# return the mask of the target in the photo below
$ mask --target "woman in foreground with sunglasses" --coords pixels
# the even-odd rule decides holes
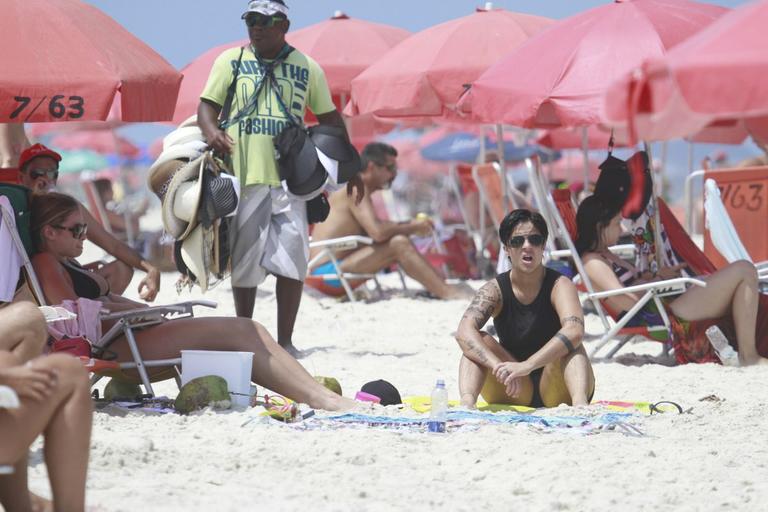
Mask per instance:
[[[209,350],[254,352],[251,381],[298,402],[305,403],[314,408],[333,410],[349,409],[355,405],[354,401],[337,395],[320,384],[287,352],[275,341],[263,326],[249,319],[228,317],[199,317],[172,320],[134,332],[142,357],[151,360],[178,358],[182,350]],[[53,192],[33,198],[31,226],[38,252],[31,260],[48,304],[60,304],[64,299],[75,300],[82,297],[103,302],[104,308],[112,312],[143,308],[148,306],[105,291],[104,284],[97,274],[81,269],[74,259],[82,253],[84,236],[82,212],[76,200],[66,195]],[[126,339],[121,337],[110,346],[120,362],[133,361]],[[149,377],[161,379],[173,376],[164,367],[159,372]]]
[[[584,334],[583,313],[574,284],[566,277],[542,265],[543,250],[548,234],[546,222],[540,214],[519,208],[508,214],[501,223],[499,235],[512,268],[484,285],[477,293],[461,319],[456,338],[463,352],[459,368],[459,382],[462,406],[474,408],[479,394],[489,403],[503,403],[535,407],[552,407],[564,403],[571,405],[587,405],[594,392],[594,376],[591,365],[581,342]],[[499,338],[499,342],[482,329],[491,316]]]

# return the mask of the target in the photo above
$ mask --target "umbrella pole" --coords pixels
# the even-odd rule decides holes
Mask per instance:
[[[689,174],[693,172],[694,170],[694,145],[693,141],[689,140],[688,143],[689,148],[688,156],[688,160]]]
[[[485,140],[485,127],[481,125],[480,129],[479,142],[479,153],[475,164],[481,164],[485,163],[486,157],[486,149],[487,151]]]
[[[648,156],[652,179],[653,191],[651,196],[651,200],[653,204],[654,228],[654,239],[656,250],[656,254],[657,268],[661,268],[664,264],[664,258],[663,260],[664,251],[662,243],[660,216],[657,198],[659,191],[654,174],[653,165],[653,160],[651,148],[651,144],[647,141],[643,141],[644,148]]]
[[[346,118],[342,117],[344,121],[345,126],[350,143],[351,143],[353,135],[352,130],[352,125],[351,118]],[[340,113],[345,109],[348,100],[347,95],[344,91],[340,95]]]
[[[503,128],[502,124],[496,124],[497,150],[501,171],[503,206],[505,214],[509,211],[509,193],[507,179],[505,155],[505,149],[503,135]]]
[[[137,234],[133,232],[130,207],[128,200],[128,189],[127,182],[124,175],[125,167],[125,162],[128,158],[123,156],[120,150],[120,143],[116,129],[113,127],[111,130],[111,134],[114,140],[115,154],[117,155],[119,164],[119,175],[120,183],[123,189],[123,215],[126,227],[126,239],[127,243],[130,247],[134,246],[135,237]],[[107,205],[103,205],[106,211]],[[101,202],[100,197],[96,199]],[[112,231],[110,228],[110,234]]]
[[[584,171],[583,188],[583,192],[586,193],[589,189],[590,182],[589,171],[589,157],[588,153],[589,149],[588,136],[588,127],[583,125],[582,130],[582,147],[584,163]]]

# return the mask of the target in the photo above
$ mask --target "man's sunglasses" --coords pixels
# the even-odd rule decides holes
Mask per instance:
[[[378,166],[386,168],[389,172],[394,173],[396,173],[398,169],[396,163],[385,164],[383,163],[376,163]]]
[[[248,27],[253,27],[258,26],[264,28],[270,28],[280,21],[284,20],[285,18],[278,16],[268,16],[257,13],[251,13],[245,16],[245,22]]]
[[[59,174],[59,170],[46,170],[34,169],[28,171],[31,178],[34,180],[45,177],[50,181],[57,181]]]
[[[533,234],[529,235],[514,236],[508,240],[508,245],[513,248],[520,248],[524,245],[526,238],[530,245],[535,247],[539,247],[543,245],[545,240],[544,236],[540,234]]]
[[[75,239],[81,240],[85,238],[87,234],[87,224],[82,223],[78,223],[70,227],[59,225],[52,225],[53,228],[70,231]]]

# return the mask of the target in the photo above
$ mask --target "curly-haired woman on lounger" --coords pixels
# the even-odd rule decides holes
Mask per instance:
[[[747,261],[738,261],[706,277],[706,287],[692,287],[666,306],[679,319],[690,321],[713,320],[729,315],[733,318],[736,333],[739,358],[741,365],[768,364],[768,359],[761,357],[756,350],[756,326],[758,307],[757,273],[753,264]],[[583,259],[586,272],[598,292],[658,280],[679,277],[682,266],[660,268],[655,276],[639,272],[632,264],[621,259],[607,250],[611,245],[615,245],[621,233],[621,211],[594,195],[587,198],[580,204],[576,218],[578,233],[576,246]],[[638,294],[629,293],[611,297],[606,301],[612,310],[622,312],[629,311],[639,299]]]
[[[136,339],[144,359],[163,359],[179,357],[181,350],[205,350],[248,351],[254,353],[252,376],[253,381],[285,396],[316,408],[336,410],[352,407],[355,402],[335,394],[316,382],[296,360],[278,345],[262,325],[247,319],[227,317],[207,317],[178,319],[136,332]],[[131,309],[145,306],[114,295],[105,295],[105,288],[96,275],[79,268],[75,258],[82,253],[85,225],[78,203],[68,195],[49,193],[32,199],[32,229],[39,251],[32,260],[35,271],[40,281],[47,301],[54,304],[66,299],[88,298],[103,301],[106,309],[113,311]],[[118,361],[132,361],[130,351],[125,339],[119,339],[109,348],[118,354]]]
[[[479,393],[490,403],[507,403],[537,407],[552,407],[560,404],[587,405],[594,391],[594,376],[586,353],[581,343],[584,332],[583,313],[575,287],[568,278],[542,265],[543,250],[548,234],[546,222],[540,214],[519,208],[508,214],[499,227],[500,240],[513,268],[485,284],[476,294],[461,320],[456,337],[463,352],[459,369],[459,382],[462,406],[474,407]],[[499,342],[481,329],[491,316],[499,336]]]

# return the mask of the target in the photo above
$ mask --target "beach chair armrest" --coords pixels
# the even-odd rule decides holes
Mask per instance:
[[[609,247],[611,253],[621,256],[630,256],[634,255],[635,249],[635,244],[623,244]],[[547,253],[550,259],[561,259],[572,258],[573,255],[571,249],[557,249]]]
[[[145,320],[149,318],[164,316],[168,314],[191,314],[193,306],[201,306],[215,309],[218,305],[216,301],[201,299],[166,305],[154,306],[125,311],[120,311],[112,313],[107,313],[101,316],[102,321],[107,320],[119,320],[121,319],[130,320],[139,318]]]
[[[572,252],[568,249],[558,249],[551,251],[547,252],[549,259],[563,259],[572,258]]]
[[[590,297],[596,299],[600,299],[623,294],[639,292],[645,292],[649,290],[655,291],[657,295],[668,295],[678,293],[684,290],[686,285],[693,285],[705,287],[706,283],[700,279],[685,277],[681,277],[672,279],[630,286],[628,287],[592,293]]]
[[[360,245],[372,245],[374,242],[372,238],[358,235],[351,235],[342,237],[325,240],[315,241],[311,241],[309,245],[312,248],[323,248],[334,251],[353,249]]]
[[[38,308],[44,316],[47,324],[49,323],[61,320],[65,320],[74,319],[78,316],[74,313],[61,306],[49,306],[39,306]]]
[[[623,244],[619,245],[615,245],[608,248],[610,252],[617,255],[621,255],[632,256],[635,254],[636,246],[633,244]]]

